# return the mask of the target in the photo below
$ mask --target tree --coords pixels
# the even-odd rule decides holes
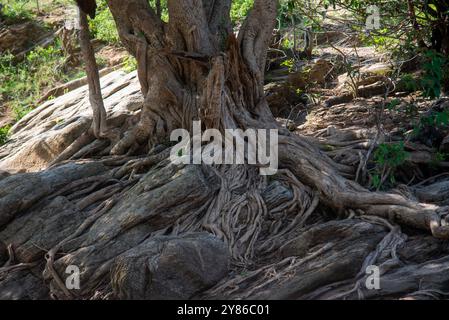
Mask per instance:
[[[368,191],[355,182],[344,177],[352,168],[334,163],[309,140],[280,128],[270,111],[263,90],[266,57],[276,20],[278,0],[256,0],[237,36],[233,33],[230,16],[231,0],[167,0],[169,22],[161,21],[160,9],[152,8],[147,0],[108,0],[108,5],[114,17],[122,42],[138,62],[138,74],[144,101],[138,124],[121,133],[119,142],[112,141],[107,150],[113,155],[73,169],[58,165],[54,170],[61,170],[65,179],[58,185],[53,172],[51,190],[44,194],[55,201],[54,196],[71,194],[72,199],[78,199],[77,208],[84,209],[94,207],[76,229],[64,234],[46,255],[45,279],[52,282],[52,292],[61,297],[74,297],[64,287],[61,275],[68,264],[83,265],[82,283],[89,283],[79,295],[91,297],[99,287],[112,285],[123,297],[129,297],[123,287],[124,277],[119,272],[129,272],[122,261],[113,265],[114,258],[148,238],[169,234],[174,235],[205,230],[224,240],[228,247],[234,265],[245,268],[281,250],[284,244],[297,236],[297,230],[316,210],[319,203],[338,212],[349,210],[374,221],[392,227],[386,220],[428,231],[437,238],[449,238],[449,229],[442,220],[439,207],[419,203],[402,195]],[[251,165],[213,165],[184,171],[180,178],[171,171],[177,171],[165,161],[170,151],[167,145],[172,131],[181,127],[191,131],[193,120],[201,120],[204,129],[279,129],[279,173],[272,178],[284,187],[274,188],[271,197],[282,200],[285,186],[291,191],[292,199],[269,206],[262,195],[268,184],[267,178],[259,175],[256,167]],[[341,225],[348,226],[351,222],[335,223],[334,228],[314,230],[300,241],[300,249],[304,254],[321,238],[344,234]],[[7,224],[13,215],[28,206],[19,201],[18,208],[8,212],[0,223]],[[77,141],[60,160],[67,159],[85,146]],[[143,177],[137,174],[155,165],[161,169]],[[399,241],[395,236],[397,231],[393,226],[386,241]],[[58,251],[71,252],[60,259],[55,259]],[[348,256],[359,254],[357,250],[348,250]],[[368,256],[366,262],[371,262],[378,254]],[[333,263],[337,259],[331,256],[325,262]],[[33,195],[32,199],[43,198]]]
[[[233,35],[229,15],[231,0],[211,1],[198,0],[168,1],[169,23],[164,23],[145,0],[135,0],[126,2],[110,0],[108,4],[116,22],[120,37],[127,48],[138,59],[138,72],[145,101],[139,125],[127,132],[123,138],[111,151],[115,154],[125,154],[130,147],[150,141],[150,146],[166,141],[171,131],[177,128],[191,129],[192,121],[198,119],[208,128],[224,129],[271,128],[278,128],[264,97],[263,86],[266,53],[272,36],[278,4],[276,0],[256,0],[236,39]],[[335,208],[351,208],[361,209],[367,214],[391,217],[418,228],[431,230],[434,235],[447,238],[449,229],[441,226],[436,213],[397,195],[368,192],[354,182],[346,180],[338,172],[339,168],[305,139],[281,130],[280,145],[281,166],[290,171],[302,182],[319,193],[322,201]]]

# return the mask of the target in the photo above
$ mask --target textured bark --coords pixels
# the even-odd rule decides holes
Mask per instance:
[[[101,92],[100,79],[98,67],[96,62],[95,55],[91,42],[87,17],[85,10],[89,13],[89,8],[79,7],[78,14],[80,24],[79,39],[81,50],[84,60],[89,90],[89,98],[93,113],[93,121],[92,125],[94,134],[96,138],[102,138],[107,135],[106,112]],[[92,14],[92,7],[90,11],[91,16],[95,17],[95,5]],[[92,4],[96,4],[94,0]]]
[[[116,22],[120,37],[127,48],[139,60],[138,72],[145,98],[145,103],[139,125],[132,132],[128,132],[112,150],[115,155],[124,153],[137,142],[141,144],[150,140],[151,147],[165,140],[171,131],[178,128],[191,129],[192,120],[202,120],[207,127],[224,129],[242,127],[234,118],[238,118],[238,112],[253,112],[262,103],[265,110],[259,113],[262,120],[273,121],[263,98],[262,83],[266,52],[271,36],[275,20],[277,1],[256,1],[237,42],[232,33],[231,24],[229,16],[230,0],[210,1],[192,0],[186,1],[168,1],[168,8],[170,19],[167,24],[161,21],[153,9],[144,1],[135,0],[126,2],[112,0],[108,3]]]

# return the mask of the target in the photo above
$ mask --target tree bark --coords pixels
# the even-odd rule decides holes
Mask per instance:
[[[96,138],[102,138],[106,137],[107,127],[107,116],[101,92],[100,79],[98,67],[96,62],[94,50],[91,44],[89,29],[89,26],[86,13],[79,7],[78,12],[79,21],[80,25],[79,38],[81,50],[84,59],[85,67],[89,89],[89,98],[93,113],[93,125],[92,123],[93,132]]]
[[[198,0],[168,1],[169,20],[167,24],[160,20],[145,0],[134,0],[126,3],[115,0],[109,0],[108,4],[116,21],[122,40],[139,61],[139,75],[146,98],[139,125],[114,147],[113,152],[120,154],[126,152],[133,143],[149,141],[151,146],[165,140],[173,129],[182,128],[191,129],[192,120],[201,120],[205,127],[219,129],[278,128],[265,100],[262,86],[266,56],[275,22],[278,2],[274,0],[256,0],[235,40],[230,27],[229,11],[230,1],[224,0],[211,2]],[[449,237],[449,227],[441,225],[441,218],[434,207],[412,202],[402,196],[369,192],[357,184],[341,177],[334,163],[302,138],[280,130],[280,166],[293,172],[300,180],[319,193],[324,202],[334,208],[352,207],[367,213],[389,218],[423,229],[430,230],[436,237]],[[226,15],[217,22],[219,12]]]

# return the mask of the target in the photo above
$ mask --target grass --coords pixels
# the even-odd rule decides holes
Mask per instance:
[[[0,56],[0,99],[7,108],[14,112],[14,121],[18,121],[36,106],[37,102],[47,90],[61,83],[82,77],[85,73],[82,66],[69,69],[65,67],[65,57],[58,38],[53,44],[45,48],[39,47],[31,52],[20,62],[16,62],[12,54],[4,53]],[[51,12],[54,8],[75,4],[70,0],[7,0],[2,2],[4,6],[2,12],[6,21],[11,24],[38,19],[38,2],[40,12]],[[119,39],[113,18],[107,7],[105,0],[97,1],[98,7],[96,19],[90,20],[91,31],[94,37],[108,44],[119,44]],[[128,59],[126,67],[130,71],[135,69],[135,61]],[[0,127],[0,142],[7,138],[6,129]],[[100,57],[96,59],[100,67],[106,65],[106,61]]]
[[[39,47],[27,54],[23,61],[17,61],[12,54],[4,53],[0,54],[0,100],[4,107],[12,111],[14,117],[13,122],[18,121],[37,106],[37,101],[50,89],[62,83],[83,77],[85,73],[83,67],[69,68],[65,67],[65,58],[59,38],[54,43],[44,48]],[[3,17],[7,24],[14,24],[32,20],[40,21],[39,12],[50,12],[56,8],[76,4],[71,0],[4,0],[2,12]],[[120,42],[113,18],[104,0],[97,1],[98,7],[96,19],[90,20],[90,26],[93,37],[109,44],[116,45]],[[8,138],[8,133],[11,125],[0,127],[0,145],[4,144]],[[130,57],[126,62],[125,70],[129,72],[136,69],[136,60]],[[97,56],[97,62],[100,68],[106,65],[107,61],[103,58]]]
[[[30,20],[33,16],[33,12],[31,10],[28,5],[29,0],[7,0],[3,5],[2,13],[7,24],[8,23],[13,23]]]
[[[31,20],[37,17],[39,12],[48,12],[59,6],[63,5],[66,6],[70,4],[73,6],[74,2],[70,0],[5,0],[1,2],[3,5],[3,11],[2,9],[3,16],[7,24],[19,23],[25,21]]]
[[[78,77],[81,75],[80,70],[76,69],[67,72],[64,67],[65,58],[61,49],[60,43],[57,39],[55,43],[45,48],[39,47],[28,54],[22,62],[15,63],[13,54],[4,54],[0,56],[0,82],[2,85],[0,88],[0,94],[7,107],[14,112],[16,121],[20,120],[21,118],[34,108],[36,103],[43,94],[49,89],[62,82],[69,81]]]
[[[95,19],[89,21],[89,26],[93,37],[107,43],[114,44],[119,43],[119,38],[115,23],[111,13],[108,8],[105,0],[97,1],[98,8]]]

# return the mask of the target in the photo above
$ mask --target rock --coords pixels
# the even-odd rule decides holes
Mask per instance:
[[[38,206],[28,214],[15,219],[4,228],[0,233],[0,238],[15,244],[15,255],[18,260],[22,262],[32,262],[43,258],[44,252],[41,248],[51,248],[59,243],[67,237],[83,223],[88,216],[88,212],[83,212],[76,208],[75,204],[64,197],[56,197],[55,199],[46,201],[42,204]]]
[[[96,162],[86,162],[81,164],[73,163],[65,164],[48,170],[35,173],[27,173],[12,175],[4,179],[0,180],[0,228],[2,228],[24,210],[28,209],[40,200],[62,188],[72,181],[101,174],[105,172],[107,168],[103,164]],[[6,240],[5,230],[0,230],[0,239]],[[19,229],[25,226],[25,221],[17,226]],[[42,227],[42,221],[36,225]],[[29,239],[31,234],[27,234]]]
[[[5,53],[8,51],[13,54],[17,54],[29,48],[31,44],[38,42],[42,36],[44,32],[43,28],[37,24],[33,22],[26,22],[21,24],[11,25],[0,29],[0,54]]]
[[[308,77],[308,83],[315,83],[324,86],[326,82],[326,79],[329,75],[333,68],[333,64],[330,62],[324,59],[319,59],[315,63],[310,70]]]
[[[92,120],[92,113],[89,102],[87,86],[83,86],[55,99],[48,101],[29,113],[11,128],[11,135],[7,143],[0,148],[0,170],[13,173],[23,170],[33,172],[44,169],[64,150],[89,128]],[[129,125],[128,120],[140,110],[143,100],[136,72],[128,74],[122,71],[115,71],[101,78],[102,92],[108,117],[108,125],[117,128]]]
[[[362,67],[360,70],[361,75],[362,74],[369,74],[374,75],[385,76],[390,74],[393,72],[393,68],[391,64],[380,62],[382,63],[378,63]]]
[[[0,284],[0,300],[38,300],[49,299],[48,289],[45,285],[41,278],[37,274],[39,273],[34,274],[28,270],[18,270],[20,271],[8,273],[5,277],[1,279]]]
[[[194,295],[212,286],[228,274],[229,266],[229,256],[227,248],[224,243],[212,235],[205,233],[194,233],[177,237],[163,236],[153,238],[130,250],[115,260],[111,269],[112,283],[115,294],[121,299],[188,299]]]
[[[448,201],[449,197],[449,180],[441,180],[443,181],[438,181],[432,184],[419,187],[413,188],[414,194],[421,202],[428,203],[443,203]],[[428,160],[431,161],[431,159]]]
[[[371,248],[382,238],[384,228],[359,220],[345,220],[341,221],[333,221],[311,228],[296,238],[286,243],[280,250],[280,256],[283,258],[293,256],[304,257],[308,252],[312,252],[317,248],[321,247],[328,243],[335,243],[334,251],[340,249],[345,251],[345,245],[349,245],[349,243],[355,243],[360,240],[365,238],[367,240],[363,242],[363,247]],[[368,235],[375,233],[376,235],[373,239],[369,239]],[[362,252],[364,248],[360,248]]]

